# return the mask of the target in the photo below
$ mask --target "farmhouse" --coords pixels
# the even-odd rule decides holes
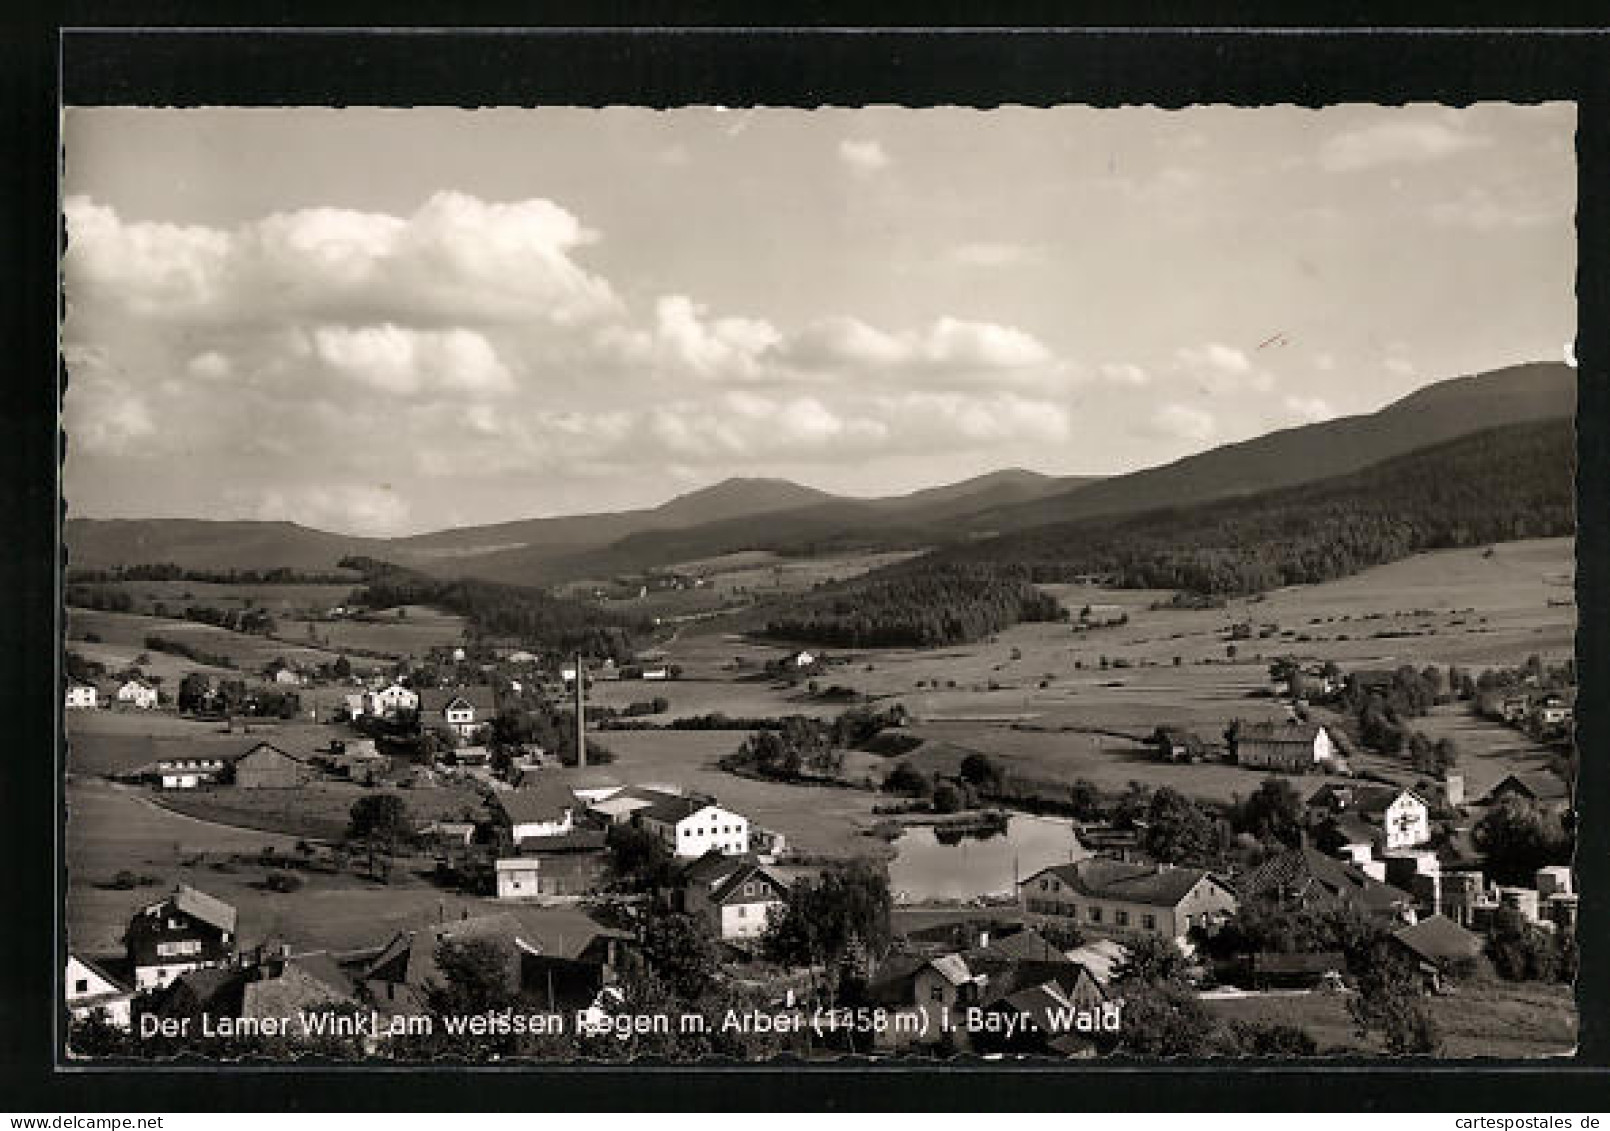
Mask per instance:
[[[473,740],[478,732],[490,722],[497,709],[492,687],[480,685],[453,689],[427,689],[419,695],[419,709],[422,723],[448,730],[460,740],[467,742]]]
[[[215,782],[224,772],[228,764],[224,758],[199,756],[173,756],[158,759],[154,765],[153,777],[161,789],[192,789]]]
[[[128,1029],[130,1025],[133,991],[126,987],[99,966],[75,955],[68,955],[64,980],[66,1004],[70,1014],[75,1020],[84,1020],[100,1010],[109,1024],[121,1029]]]
[[[1340,784],[1330,783],[1316,791],[1306,802],[1310,809],[1337,815],[1352,815],[1381,831],[1378,838],[1385,849],[1409,848],[1427,843],[1431,840],[1430,808],[1426,801],[1411,790],[1393,786]],[[1345,832],[1356,832],[1356,824],[1338,821],[1337,825]]]
[[[678,880],[677,901],[682,911],[705,919],[723,940],[753,938],[764,932],[771,911],[783,905],[788,885],[782,878],[752,860],[712,850],[685,868]]]
[[[65,693],[65,708],[69,710],[82,709],[95,709],[98,705],[98,690],[93,684],[76,681],[72,681],[67,687]]]
[[[117,688],[116,699],[118,703],[141,709],[153,709],[158,705],[159,695],[156,688],[139,679],[130,679]]]
[[[1497,804],[1506,794],[1537,802],[1546,807],[1557,809],[1569,808],[1570,801],[1569,792],[1564,781],[1556,775],[1547,772],[1518,771],[1508,775],[1493,785],[1477,803],[1483,805]]]
[[[368,695],[367,713],[384,717],[394,717],[400,713],[418,711],[420,704],[420,697],[416,692],[395,682],[380,690]]]
[[[1483,940],[1451,919],[1439,914],[1401,928],[1392,934],[1393,942],[1419,965],[1421,971],[1434,989],[1440,987],[1442,977],[1451,965],[1468,962],[1478,957],[1483,951]]]
[[[1240,766],[1298,773],[1335,766],[1338,760],[1338,751],[1328,731],[1320,724],[1293,722],[1283,723],[1263,723],[1243,726],[1236,735],[1234,743],[1236,761]]]
[[[1551,693],[1541,697],[1531,705],[1530,718],[1542,729],[1553,729],[1568,726],[1574,719],[1574,703],[1567,697],[1557,693]]]
[[[600,830],[576,829],[563,835],[528,838],[519,843],[519,855],[499,859],[495,864],[497,896],[501,899],[555,898],[565,900],[589,894],[597,890],[607,877],[609,865],[605,834]]]
[[[749,850],[749,823],[746,817],[718,806],[711,798],[694,795],[686,796],[656,792],[652,805],[632,813],[632,822],[658,836],[676,856],[694,858],[702,856],[714,849],[728,855],[741,855]]]
[[[295,788],[308,782],[314,773],[306,759],[288,753],[267,742],[260,742],[234,761],[233,777],[235,785],[242,789],[270,789]]]
[[[517,789],[496,792],[492,801],[493,817],[509,844],[519,850],[529,841],[567,835],[575,829],[575,815],[581,807],[570,788],[557,780],[538,775],[535,784]]]
[[[354,1005],[356,1001],[354,983],[328,951],[292,954],[284,952],[264,961],[254,968],[241,988],[241,999],[238,1014],[241,1018],[262,1020],[295,1016],[304,1012],[312,1013],[327,1008]],[[285,1035],[297,1038],[305,1036],[300,1025],[292,1024]]]
[[[425,1011],[430,986],[443,983],[444,976],[436,961],[441,944],[480,940],[491,944],[504,960],[501,975],[506,988],[514,991],[520,987],[522,955],[541,953],[541,948],[514,916],[506,912],[445,922],[421,929],[400,931],[362,974],[363,985],[379,1010],[388,1013],[417,1013]]]
[[[136,990],[165,986],[180,974],[197,969],[230,965],[236,957],[236,909],[231,905],[187,885],[180,885],[172,895],[135,913],[125,934],[129,963],[135,974]]]
[[[1027,913],[1070,920],[1089,933],[1122,937],[1145,933],[1157,934],[1170,938],[1182,938],[1193,928],[1211,928],[1236,911],[1236,895],[1230,887],[1206,870],[1162,865],[1140,865],[1093,857],[1082,861],[1048,867],[1019,883],[1020,904]]]
[[[1237,893],[1243,902],[1264,901],[1283,907],[1313,911],[1350,906],[1372,917],[1389,921],[1414,921],[1414,898],[1408,893],[1374,878],[1359,868],[1334,859],[1307,845],[1271,857],[1241,878],[1237,885]]]

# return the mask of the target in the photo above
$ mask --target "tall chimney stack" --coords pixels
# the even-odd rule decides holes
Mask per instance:
[[[584,691],[585,683],[585,669],[582,655],[578,652],[575,656],[575,711],[577,754],[577,768],[583,768],[587,765]]]

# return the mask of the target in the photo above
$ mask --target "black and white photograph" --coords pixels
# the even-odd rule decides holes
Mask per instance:
[[[1576,699],[1577,105],[1548,101],[1441,104],[909,107],[71,107],[61,114],[62,656],[66,1060],[77,1063],[324,1060],[365,1065],[773,1062],[979,1063],[1566,1061],[1577,1048]]]

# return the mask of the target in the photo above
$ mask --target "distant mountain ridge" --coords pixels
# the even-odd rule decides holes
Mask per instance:
[[[1562,363],[1533,363],[1435,383],[1373,413],[1283,430],[1113,478],[1056,477],[1018,469],[996,471],[957,483],[876,499],[845,498],[781,479],[739,477],[680,495],[657,507],[611,513],[518,520],[391,539],[341,535],[289,523],[184,519],[69,519],[65,533],[72,567],[96,568],[162,562],[197,569],[331,569],[343,557],[358,554],[446,576],[472,576],[503,582],[544,584],[581,577],[606,576],[751,548],[781,548],[796,552],[837,547],[908,548],[949,544],[1083,519],[1203,504],[1345,475],[1429,446],[1504,425],[1571,417],[1575,412],[1576,372]]]

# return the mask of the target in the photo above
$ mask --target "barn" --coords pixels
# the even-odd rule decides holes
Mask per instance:
[[[260,742],[235,761],[234,780],[237,787],[245,789],[292,788],[305,784],[312,776],[312,769],[306,760],[286,752],[267,742]]]

